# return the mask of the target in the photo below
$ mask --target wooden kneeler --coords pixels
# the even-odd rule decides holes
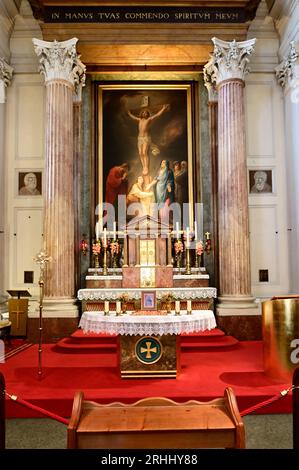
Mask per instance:
[[[68,448],[93,449],[145,449],[224,448],[245,448],[245,434],[244,427],[232,388],[225,388],[224,397],[207,402],[200,402],[192,400],[184,403],[178,403],[166,398],[149,398],[143,399],[133,404],[114,403],[103,405],[90,401],[84,401],[84,392],[76,392],[74,399],[72,413],[68,428]]]

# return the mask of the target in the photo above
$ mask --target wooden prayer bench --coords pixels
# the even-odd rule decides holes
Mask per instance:
[[[244,426],[237,405],[235,396],[231,388],[225,388],[224,397],[207,402],[200,402],[192,400],[184,403],[178,403],[166,398],[149,398],[143,399],[133,404],[114,403],[103,405],[90,401],[84,401],[84,392],[76,392],[74,399],[72,413],[68,428],[68,448],[93,449],[147,449],[222,448],[245,448],[245,435]]]

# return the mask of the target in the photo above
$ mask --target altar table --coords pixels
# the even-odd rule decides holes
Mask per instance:
[[[190,314],[184,313],[177,315],[173,312],[165,315],[134,315],[132,311],[118,316],[114,313],[107,315],[102,312],[88,311],[83,313],[79,325],[85,333],[102,333],[118,335],[119,347],[119,365],[122,378],[151,377],[176,377],[180,369],[180,353],[179,334],[210,330],[216,327],[214,313],[210,309],[201,311],[194,311]]]

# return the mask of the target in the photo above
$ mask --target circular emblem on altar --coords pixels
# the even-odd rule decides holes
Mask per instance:
[[[135,353],[137,358],[141,363],[148,364],[152,364],[157,362],[161,358],[162,354],[162,345],[158,339],[150,336],[145,336],[140,339],[136,342],[135,349]]]

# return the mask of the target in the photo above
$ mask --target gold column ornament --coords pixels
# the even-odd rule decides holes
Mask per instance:
[[[51,257],[48,256],[46,252],[42,250],[37,254],[35,258],[33,258],[36,263],[40,266],[40,270],[39,285],[40,290],[39,311],[39,336],[38,359],[38,377],[41,378],[42,374],[42,332],[43,328],[42,323],[43,301],[44,295],[44,278],[45,274],[46,264],[51,261]]]

